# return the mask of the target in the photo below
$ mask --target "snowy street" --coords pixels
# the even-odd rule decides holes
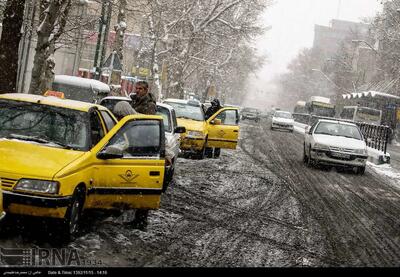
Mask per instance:
[[[347,266],[399,266],[400,256],[399,218],[400,210],[400,188],[397,181],[389,171],[398,172],[388,165],[378,166],[368,164],[365,175],[361,176],[350,172],[338,172],[334,169],[324,168],[307,168],[302,161],[302,134],[269,130],[269,122],[264,120],[258,125],[245,121],[241,123],[240,146],[236,151],[223,150],[220,159],[208,159],[200,160],[180,159],[175,177],[176,181],[162,197],[161,209],[150,213],[148,227],[146,232],[133,229],[125,224],[131,214],[107,214],[97,211],[86,215],[83,230],[77,240],[69,244],[68,248],[77,250],[82,260],[93,261],[102,266],[167,267],[228,267]],[[44,234],[38,225],[28,226],[25,231],[11,226],[3,232],[0,244],[4,247],[28,248],[32,247],[47,248],[60,247],[50,244],[51,238]]]

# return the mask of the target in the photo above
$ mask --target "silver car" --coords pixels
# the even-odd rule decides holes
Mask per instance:
[[[335,165],[355,168],[358,174],[362,174],[365,172],[366,162],[368,157],[366,144],[360,130],[356,124],[334,120],[320,119],[310,127],[306,127],[304,146],[304,162],[309,165],[316,164],[320,164]]]

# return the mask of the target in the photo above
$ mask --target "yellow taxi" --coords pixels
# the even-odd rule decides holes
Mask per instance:
[[[3,209],[3,202],[2,197],[3,199],[2,193],[1,186],[0,189],[0,223],[5,216],[5,213]]]
[[[229,149],[236,149],[239,135],[239,113],[237,108],[233,107],[226,107],[221,109],[208,119],[206,121],[201,103],[196,100],[191,100],[171,99],[166,99],[162,102],[170,105],[175,109],[178,125],[186,127],[186,133],[181,134],[181,141],[180,150],[188,152],[195,153],[200,160],[206,156],[206,150],[214,148],[218,150],[222,148]]]
[[[95,208],[106,209],[159,209],[165,168],[165,138],[162,117],[153,115],[137,115],[127,116],[118,122],[109,110],[102,106],[90,103],[36,95],[22,94],[0,94],[0,181],[3,192],[3,204],[5,212],[12,214],[26,215],[59,219],[62,232],[69,237],[77,232],[82,210]]]

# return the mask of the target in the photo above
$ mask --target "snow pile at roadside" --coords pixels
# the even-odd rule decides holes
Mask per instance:
[[[385,164],[377,165],[373,163],[369,162],[367,162],[369,168],[373,169],[378,174],[386,176],[395,181],[394,184],[396,184],[399,188],[400,186],[400,172],[391,167],[391,165],[389,164]]]

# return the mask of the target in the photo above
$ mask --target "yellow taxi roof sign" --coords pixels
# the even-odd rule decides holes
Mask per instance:
[[[65,97],[64,93],[62,92],[49,90],[45,92],[44,95],[45,96],[53,96],[64,99]]]

